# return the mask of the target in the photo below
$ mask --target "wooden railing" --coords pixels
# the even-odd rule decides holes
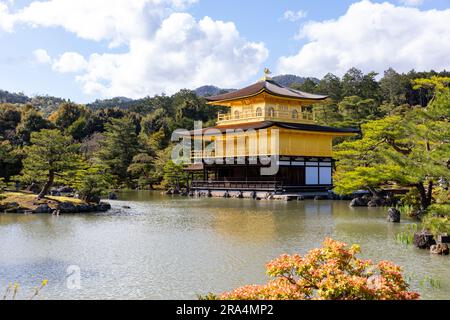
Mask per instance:
[[[315,121],[315,113],[311,112],[299,112],[295,114],[291,112],[285,111],[272,111],[274,112],[266,111],[262,111],[261,113],[249,112],[244,112],[239,114],[239,115],[231,113],[224,114],[218,113],[218,123],[222,123],[242,121],[272,120],[277,121],[285,121],[303,123],[310,123]]]
[[[283,191],[283,183],[279,181],[194,181],[190,184],[192,189],[198,189],[213,190],[211,189],[220,190],[227,190],[246,191],[244,190],[253,191]]]

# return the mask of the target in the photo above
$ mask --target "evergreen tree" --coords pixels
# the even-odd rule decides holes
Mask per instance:
[[[339,102],[342,98],[342,86],[340,78],[330,73],[328,73],[319,83],[317,87],[317,90],[319,93],[328,95],[335,103]]]
[[[105,125],[106,132],[104,133],[105,139],[101,143],[101,149],[99,155],[101,160],[110,168],[110,172],[113,176],[119,185],[123,183],[130,187],[131,183],[131,178],[128,172],[128,168],[132,162],[134,157],[139,152],[139,144],[138,137],[136,133],[136,126],[133,120],[129,116],[122,119],[111,119],[111,122]]]
[[[450,78],[435,78],[431,80],[419,80],[416,87],[434,86],[436,96],[426,109],[416,109],[411,111],[405,116],[392,116],[369,122],[362,126],[363,136],[360,140],[345,142],[338,146],[336,155],[339,160],[336,178],[336,192],[341,193],[349,193],[366,187],[376,193],[377,188],[392,184],[416,189],[419,195],[421,208],[426,210],[432,203],[434,186],[443,179],[450,182],[450,172],[449,168],[450,158],[450,96],[448,85]]]
[[[43,183],[43,187],[37,198],[42,198],[46,196],[57,179],[64,179],[65,175],[69,172],[77,169],[79,162],[79,157],[77,153],[79,149],[79,145],[74,143],[71,137],[64,136],[59,130],[51,130],[45,129],[39,132],[35,132],[31,134],[31,146],[24,147],[24,152],[26,155],[23,165],[22,175],[24,181],[34,180],[33,182]]]
[[[64,103],[59,106],[57,111],[52,114],[49,118],[56,126],[62,130],[66,130],[76,121],[82,117],[87,117],[88,113],[89,113],[88,109],[84,106],[79,105],[72,103]]]
[[[43,129],[51,129],[55,127],[49,120],[45,119],[41,113],[33,107],[23,112],[21,120],[16,129],[17,135],[20,137],[21,143],[25,144],[25,145],[30,143],[31,133],[40,131]]]

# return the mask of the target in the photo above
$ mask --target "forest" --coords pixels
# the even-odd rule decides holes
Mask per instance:
[[[170,161],[171,145],[170,141],[171,133],[178,128],[192,129],[194,121],[203,121],[205,126],[214,125],[220,108],[207,105],[204,98],[192,90],[182,90],[171,96],[162,95],[135,100],[124,98],[96,101],[87,105],[80,105],[67,100],[50,97],[28,98],[22,94],[16,95],[1,91],[0,118],[0,184],[38,190],[41,197],[45,196],[55,184],[74,187],[85,198],[98,197],[107,189],[131,188],[148,189],[173,186],[175,176],[183,177],[182,169]],[[436,190],[448,189],[450,159],[448,122],[450,106],[449,86],[450,72],[417,72],[399,73],[390,68],[382,75],[372,72],[366,74],[353,67],[341,78],[330,73],[321,79],[287,76],[278,80],[293,81],[290,87],[303,91],[329,95],[330,99],[314,108],[320,124],[339,127],[360,127],[363,135],[347,141],[337,141],[335,147],[338,159],[336,193],[347,194],[359,189],[371,190],[375,195],[386,185],[396,185],[411,188],[409,204],[425,209],[433,204]]]

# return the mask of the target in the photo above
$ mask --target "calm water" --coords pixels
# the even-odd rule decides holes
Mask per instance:
[[[147,192],[131,192],[121,194],[121,201],[111,201],[114,210],[107,214],[90,216],[86,215],[53,217],[39,216],[0,215],[0,287],[2,291],[10,281],[21,283],[21,299],[30,296],[31,288],[44,279],[49,279],[49,284],[39,296],[44,299],[190,299],[209,292],[221,292],[246,284],[265,283],[264,264],[283,253],[305,253],[310,249],[319,246],[325,237],[331,237],[345,242],[361,244],[365,258],[377,260],[387,259],[403,265],[413,287],[427,299],[450,299],[450,261],[448,257],[432,256],[428,252],[397,244],[393,237],[409,222],[405,221],[400,225],[387,224],[386,213],[383,209],[348,209],[348,202],[290,202],[214,199],[194,199],[165,197]],[[81,289],[69,290],[67,286],[67,268],[72,265],[81,267]],[[440,289],[432,288],[425,280],[430,277],[440,281]],[[123,206],[131,206],[127,211]]]

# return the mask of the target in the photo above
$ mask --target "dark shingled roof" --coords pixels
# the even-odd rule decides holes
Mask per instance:
[[[222,133],[226,133],[227,130],[233,129],[238,130],[240,129],[245,131],[246,130],[252,129],[256,130],[265,129],[276,126],[281,128],[288,129],[303,131],[319,132],[336,133],[353,133],[355,134],[360,133],[360,129],[350,128],[338,128],[323,126],[312,124],[290,123],[281,122],[265,121],[261,122],[246,123],[240,124],[219,126],[208,128],[203,129],[200,133],[197,129],[197,131],[190,131],[191,135],[198,134],[205,134],[206,131],[213,129],[218,130]],[[213,136],[213,133],[209,134]]]
[[[265,80],[256,83],[245,88],[232,92],[215,96],[210,97],[206,97],[206,100],[210,102],[221,101],[229,101],[238,99],[246,97],[251,97],[259,94],[263,91],[276,96],[294,99],[313,100],[319,101],[324,100],[328,98],[328,96],[322,95],[318,95],[304,92],[285,87],[279,84],[272,80]]]

